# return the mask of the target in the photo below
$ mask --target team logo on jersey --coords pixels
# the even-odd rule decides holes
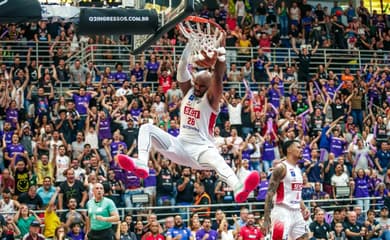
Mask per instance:
[[[291,183],[291,189],[294,191],[301,191],[303,187],[303,184],[301,183]]]
[[[198,119],[200,118],[200,111],[188,106],[185,106],[184,109],[184,114]]]
[[[195,96],[194,95],[190,95],[188,98],[188,100],[186,104],[187,106],[191,106],[193,101],[195,100]]]
[[[290,169],[290,173],[292,177],[296,177],[296,175],[294,169]]]

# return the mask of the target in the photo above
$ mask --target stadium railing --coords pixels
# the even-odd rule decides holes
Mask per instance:
[[[186,220],[190,219],[193,214],[192,209],[200,206],[199,205],[183,206],[151,206],[151,207],[140,204],[136,204],[136,207],[130,208],[118,208],[121,219],[129,213],[132,215],[133,219],[141,219],[145,220],[148,214],[152,213],[156,213],[159,221],[163,222],[166,217],[170,216],[181,215]],[[378,212],[383,205],[373,203],[379,197],[369,197],[371,198],[335,199],[313,200],[305,201],[306,206],[311,210],[315,206],[319,206],[332,217],[333,215],[333,210],[343,207],[351,210],[358,205],[354,202],[357,200],[371,200],[370,208],[372,208]],[[214,204],[210,205],[200,205],[203,207],[211,207],[210,217],[215,218],[215,212],[219,209],[223,210],[226,215],[230,220],[233,215],[239,216],[240,210],[242,207],[246,207],[251,212],[258,216],[263,216],[264,206],[264,202],[255,201],[247,203]],[[67,210],[57,210],[56,211],[59,216]],[[45,210],[34,211],[34,212],[43,214]],[[5,212],[0,212],[0,214],[4,214],[8,215],[13,213]],[[78,209],[78,211],[88,211],[85,209]],[[204,212],[198,212],[199,216]]]
[[[318,64],[326,65],[330,60],[330,69],[337,74],[341,74],[347,66],[350,68],[352,74],[356,74],[356,70],[362,70],[366,64],[375,63],[380,67],[387,66],[390,64],[390,51],[356,50],[332,49],[318,49],[317,53],[312,56],[310,72],[313,74],[317,71]],[[70,65],[78,58],[84,64],[92,60],[102,73],[105,67],[110,67],[112,72],[115,72],[115,64],[119,62],[123,63],[125,72],[129,70],[130,57],[136,62],[140,62],[140,56],[130,56],[131,45],[122,45],[88,44],[85,42],[71,43],[67,48],[64,49],[64,54],[69,54],[70,56],[66,62]],[[30,48],[31,54],[30,58],[48,67],[51,62],[50,58],[49,45],[44,42],[18,41],[0,41],[0,62],[10,66],[13,62],[15,56],[20,56],[22,62],[26,62],[26,57]],[[227,47],[227,58],[228,72],[230,68],[230,64],[235,63],[238,69],[245,65],[245,61],[257,58],[257,48],[251,48]],[[298,57],[292,48],[272,48],[265,54],[269,57],[272,64],[277,64],[283,67],[287,65],[297,65]],[[153,50],[158,52],[157,57],[159,58],[170,57],[174,67],[178,63],[184,46],[158,46],[156,45],[151,47],[149,51],[144,52],[146,62]],[[62,82],[57,89],[57,95],[63,95],[64,91],[68,89],[69,82]],[[265,85],[268,83],[254,83],[249,80],[251,87],[258,87],[259,85]],[[233,85],[237,86],[237,83],[233,83],[225,82],[225,89],[227,90]],[[152,86],[155,90],[159,83],[143,83]],[[57,46],[67,45],[63,42],[56,42]],[[304,84],[300,84],[299,89],[304,90]],[[238,92],[246,90],[242,86]],[[252,63],[252,71],[255,65]]]

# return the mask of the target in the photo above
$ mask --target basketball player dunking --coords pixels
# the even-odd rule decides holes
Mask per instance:
[[[264,224],[267,232],[271,229],[272,240],[285,240],[289,239],[300,240],[304,240],[308,239],[308,231],[305,219],[309,218],[310,212],[305,206],[301,198],[303,182],[301,170],[297,165],[298,160],[302,157],[302,150],[301,143],[296,140],[289,140],[283,143],[283,152],[286,157],[286,160],[282,161],[276,165],[272,172],[265,201],[264,214],[265,220]]]
[[[188,43],[180,59],[178,67],[177,79],[184,96],[181,103],[180,128],[180,133],[178,137],[174,137],[157,127],[151,124],[145,124],[140,127],[138,139],[138,146],[139,150],[138,159],[133,159],[125,155],[118,155],[118,163],[125,169],[131,171],[140,178],[144,178],[148,176],[148,171],[147,164],[149,157],[149,153],[152,146],[165,157],[178,164],[191,167],[195,169],[204,169],[215,170],[221,179],[234,189],[235,198],[236,202],[245,202],[250,192],[255,189],[259,182],[259,176],[258,172],[251,172],[241,182],[233,171],[226,163],[215,146],[214,143],[213,131],[219,111],[221,98],[223,91],[222,81],[226,70],[226,64],[218,59],[216,51],[213,58],[209,58],[205,55],[205,63],[212,62],[217,58],[214,69],[213,74],[206,70],[195,73],[194,78],[188,69],[190,54]]]

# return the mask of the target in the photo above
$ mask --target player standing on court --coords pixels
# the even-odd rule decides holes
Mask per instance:
[[[214,67],[213,74],[206,70],[198,72],[193,76],[188,69],[191,50],[188,43],[184,50],[178,65],[177,79],[184,96],[181,104],[180,135],[176,138],[152,124],[145,124],[140,127],[138,139],[139,159],[132,159],[125,155],[118,155],[118,163],[125,169],[133,172],[139,177],[144,178],[148,176],[148,171],[147,164],[149,157],[149,153],[152,147],[170,160],[178,164],[191,167],[195,169],[206,169],[215,170],[221,179],[234,189],[235,198],[236,202],[245,202],[250,192],[255,189],[259,182],[259,176],[258,172],[252,172],[241,182],[230,167],[226,163],[215,146],[214,141],[213,132],[215,124],[219,111],[223,88],[222,82],[226,69],[226,63],[219,58],[220,53],[215,50],[213,57],[209,57],[205,54],[203,54],[205,58],[202,65],[210,68]],[[224,35],[221,43],[226,40]],[[211,62],[215,62],[215,66],[212,66]]]
[[[303,203],[301,196],[303,183],[301,170],[298,166],[297,163],[302,156],[302,150],[301,143],[296,140],[289,140],[283,143],[283,152],[287,159],[276,165],[272,172],[265,201],[264,215],[265,219],[264,225],[267,232],[271,229],[272,240],[286,240],[290,237],[291,239],[304,240],[308,239],[308,229],[305,220],[309,217],[310,213]]]

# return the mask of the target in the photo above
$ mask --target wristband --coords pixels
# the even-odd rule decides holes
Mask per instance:
[[[225,62],[226,60],[226,56],[225,58],[226,53],[226,49],[224,47],[220,47],[217,49],[218,59],[220,62]]]

